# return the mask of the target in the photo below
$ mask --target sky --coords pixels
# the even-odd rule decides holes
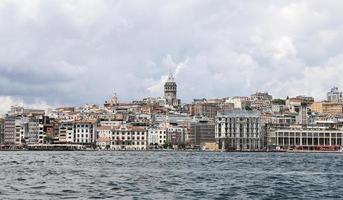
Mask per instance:
[[[150,0],[121,0],[0,0],[0,113],[6,112],[11,105],[22,105],[30,107],[39,107],[76,106],[88,103],[101,104],[116,92],[120,101],[128,101],[150,97],[158,97],[163,95],[163,84],[169,72],[173,73],[178,86],[178,97],[184,102],[190,102],[195,98],[219,98],[233,96],[247,96],[258,91],[267,91],[276,98],[284,98],[288,96],[305,95],[312,96],[319,100],[325,99],[326,93],[333,85],[343,89],[343,11],[343,1],[337,0],[320,1],[312,0],[277,1],[195,0],[178,0],[172,1]]]

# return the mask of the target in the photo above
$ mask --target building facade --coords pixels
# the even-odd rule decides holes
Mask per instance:
[[[16,117],[14,116],[6,116],[4,120],[4,144],[10,145],[14,145],[16,140],[15,134],[16,129],[15,128],[15,121]]]
[[[95,144],[96,140],[96,127],[95,122],[85,121],[76,121],[74,125],[74,143],[85,144]]]
[[[172,106],[178,106],[180,102],[179,101],[177,98],[177,85],[172,75],[173,74],[169,74],[169,76],[167,82],[165,82],[164,87],[164,97],[166,100],[166,104]]]
[[[0,118],[0,144],[3,144],[4,142],[4,119]]]
[[[327,94],[327,101],[332,102],[338,102],[342,101],[342,91],[341,93],[338,89],[338,87],[333,87]]]
[[[269,149],[279,149],[288,150],[292,149],[299,150],[336,150],[334,149],[342,146],[343,135],[343,131],[336,129],[337,130],[332,129],[332,130],[322,127],[310,126],[306,127],[300,126],[293,126],[286,128],[282,128],[271,130],[268,134],[268,140],[267,144]]]
[[[211,142],[215,142],[215,123],[207,120],[201,120],[197,122],[192,122],[190,125],[190,130],[188,135],[187,133],[186,143],[192,146],[202,146],[206,143]]]
[[[109,149],[111,144],[112,131],[112,127],[110,126],[98,126],[96,130],[96,146],[100,149]]]
[[[226,150],[241,151],[253,151],[261,149],[262,137],[261,133],[260,116],[259,112],[240,110],[227,113],[224,115],[219,115],[216,117],[215,136],[218,148],[224,151]]]
[[[167,139],[167,135],[166,133],[167,131],[165,127],[163,126],[158,126],[156,127],[152,127],[148,129],[148,145],[151,147],[161,147],[165,144]]]
[[[126,125],[121,125],[121,126],[114,129],[113,128],[112,134],[112,138],[110,148],[113,150],[146,150],[147,148],[147,138],[148,132],[146,128]]]

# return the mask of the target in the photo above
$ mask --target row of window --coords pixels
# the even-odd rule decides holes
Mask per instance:
[[[133,142],[125,144],[121,143],[123,142],[116,141],[111,143],[113,144],[111,145],[145,145],[145,142]]]
[[[276,132],[276,136],[281,136],[288,137],[286,136],[295,137],[293,136],[297,137],[301,137],[299,136],[306,137],[331,137],[329,136],[334,137],[342,137],[342,133],[317,133],[309,132],[305,133],[295,132],[297,133],[291,132]]]
[[[143,137],[139,138],[141,137],[134,138],[136,137],[129,138],[131,137],[128,137],[125,139],[124,135],[123,137],[122,135],[121,140],[143,140],[146,139]],[[115,140],[120,140],[120,137],[119,136],[115,137],[113,135],[112,139]]]
[[[145,135],[145,132],[113,132],[112,135]]]

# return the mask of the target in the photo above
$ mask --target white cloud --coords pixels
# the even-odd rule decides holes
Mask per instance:
[[[21,106],[27,108],[33,108],[46,110],[47,109],[52,107],[45,102],[37,99],[32,103],[30,104],[25,103],[23,100],[11,97],[12,96],[0,96],[0,103],[1,101],[0,108],[0,114],[4,114],[8,112],[10,110],[11,106]]]
[[[321,99],[332,85],[343,87],[343,82],[334,71],[340,71],[339,63],[343,48],[340,44],[343,43],[342,2],[337,0],[328,2],[307,0],[293,1],[254,1],[250,2],[238,1],[219,1],[215,3],[209,0],[165,1],[143,1],[69,0],[50,1],[38,0],[31,1],[5,0],[0,2],[0,96],[6,96],[2,100],[8,103],[7,97],[22,99],[23,103],[32,104],[39,99],[51,105],[67,104],[76,105],[87,103],[101,103],[109,96],[115,88],[121,100],[130,100],[142,98],[146,96],[163,96],[163,83],[170,69],[175,75],[178,85],[178,95],[185,102],[198,97],[218,97],[240,95],[248,95],[259,90],[268,91],[278,98],[303,93]]]

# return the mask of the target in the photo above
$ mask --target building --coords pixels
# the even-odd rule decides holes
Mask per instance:
[[[0,118],[0,144],[3,144],[4,142],[4,119]]]
[[[179,145],[184,145],[185,143],[185,134],[186,130],[185,127],[179,126],[176,124],[169,124],[171,125],[167,127],[167,142],[173,146],[174,148],[178,148]]]
[[[327,101],[332,102],[338,102],[342,101],[342,91],[341,93],[338,89],[338,87],[333,87],[327,94]]]
[[[190,125],[190,129],[189,134],[187,134],[186,142],[188,145],[195,146],[204,146],[205,143],[208,143],[215,142],[215,123],[207,120],[200,120],[198,121],[192,122]]]
[[[328,114],[333,114],[331,115],[342,114],[343,112],[343,102],[314,102],[311,106],[312,113],[313,112]]]
[[[204,101],[205,102],[196,102],[192,104],[190,113],[191,113],[192,116],[202,116],[210,118],[214,118],[217,114],[220,108],[218,103],[212,103]]]
[[[116,92],[115,91],[113,96],[112,96],[110,100],[106,101],[105,100],[104,107],[105,107],[109,109],[110,109],[118,105],[119,103]]]
[[[297,150],[337,150],[342,144],[343,135],[343,131],[338,129],[329,129],[324,127],[318,126],[306,126],[308,127],[300,126],[291,126],[287,128],[271,129],[268,133],[268,140],[267,144],[269,149],[276,150],[274,149],[280,150],[278,149],[288,150],[292,149]]]
[[[44,134],[43,130],[45,118],[44,116],[40,115],[41,116],[36,116],[30,117],[28,123],[27,122],[28,130],[28,143],[30,144],[43,143]]]
[[[256,93],[251,95],[250,97],[251,101],[251,109],[256,110],[263,112],[271,112],[272,95],[270,95],[266,92],[256,92]]]
[[[74,134],[75,136],[74,130],[74,126],[73,122],[61,122],[59,128],[59,143],[74,143]]]
[[[4,120],[4,144],[9,145],[14,145],[16,140],[15,133],[16,132],[15,125],[15,121],[16,117],[14,116],[7,115]]]
[[[215,120],[215,138],[219,148],[224,151],[226,150],[241,151],[253,151],[261,149],[262,140],[260,120],[260,115],[258,112],[242,110],[238,110],[236,111],[230,112],[223,115],[218,115]]]
[[[110,149],[115,150],[146,150],[147,148],[147,138],[148,132],[146,128],[142,127],[131,126],[125,124],[113,129],[112,134],[112,138],[111,142]]]
[[[74,143],[85,144],[95,144],[96,140],[96,127],[95,122],[89,121],[76,121],[74,124],[74,136],[73,140]]]
[[[18,145],[25,144],[29,142],[29,119],[26,117],[17,117],[15,120],[15,144]]]
[[[149,128],[148,131],[148,145],[151,147],[161,147],[166,143],[167,137],[167,130],[165,125],[163,124],[161,124],[161,125]]]
[[[234,108],[237,109],[243,109],[250,108],[251,106],[251,102],[249,97],[231,97],[233,98],[228,98],[226,99],[226,103],[232,103],[234,104]]]
[[[96,130],[97,134],[96,135],[96,146],[100,149],[109,149],[111,144],[112,131],[112,127],[110,126],[98,126]]]
[[[180,104],[180,100],[177,99],[177,85],[172,75],[173,74],[169,74],[168,80],[165,82],[164,87],[164,97],[166,100],[166,104],[172,106],[178,106]]]

